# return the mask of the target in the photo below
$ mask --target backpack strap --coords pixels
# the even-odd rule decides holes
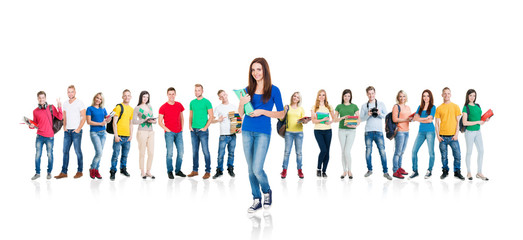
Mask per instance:
[[[118,104],[119,107],[120,105],[121,112],[117,121],[117,125],[120,120],[124,112],[124,109],[122,104]]]

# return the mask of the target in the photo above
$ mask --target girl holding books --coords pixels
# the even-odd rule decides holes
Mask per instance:
[[[482,110],[479,104],[475,103],[477,95],[475,89],[470,89],[467,91],[465,104],[462,111],[463,115],[463,125],[466,126],[465,135],[466,144],[467,150],[466,155],[467,177],[470,180],[472,180],[470,165],[470,160],[471,158],[473,146],[475,143],[478,154],[477,158],[478,168],[476,178],[479,178],[485,181],[488,181],[488,178],[483,175],[482,172],[483,155],[484,151],[482,137],[480,129],[485,122],[481,118],[482,114]]]
[[[350,89],[345,89],[342,94],[342,99],[341,104],[337,105],[335,109],[334,116],[334,121],[339,122],[339,128],[338,135],[341,146],[342,154],[342,158],[343,172],[340,179],[344,179],[347,175],[351,180],[353,177],[351,170],[351,164],[352,160],[351,155],[351,149],[353,145],[356,134],[355,128],[360,124],[359,117],[359,109],[356,104],[352,104],[352,93]]]
[[[332,135],[331,125],[332,121],[329,119],[335,115],[328,103],[326,91],[322,89],[317,94],[316,102],[314,106],[311,110],[312,122],[315,124],[314,131],[315,138],[318,144],[320,149],[320,153],[318,157],[317,173],[317,177],[327,177],[326,171],[329,160],[329,154]]]
[[[393,107],[392,114],[392,118],[393,122],[397,123],[397,132],[395,138],[395,151],[393,159],[393,177],[404,179],[403,175],[407,175],[407,172],[401,167],[403,154],[406,148],[408,142],[409,132],[409,123],[413,118],[410,107],[406,105],[407,99],[407,95],[402,89],[397,93],[396,100],[397,104]]]

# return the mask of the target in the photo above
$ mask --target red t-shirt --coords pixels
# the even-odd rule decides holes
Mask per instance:
[[[159,110],[159,114],[163,115],[163,117],[164,125],[171,131],[177,133],[181,132],[182,130],[180,117],[180,113],[184,111],[184,108],[181,103],[177,102],[176,102],[172,105],[171,105],[167,102],[161,106]]]
[[[49,110],[49,107],[45,109],[36,108],[33,112],[33,120],[38,126],[37,134],[44,137],[54,137],[54,133],[52,125],[52,118],[50,108]],[[52,106],[53,112],[53,116],[61,120],[63,119],[62,113],[62,109],[61,108],[57,109],[54,105]]]

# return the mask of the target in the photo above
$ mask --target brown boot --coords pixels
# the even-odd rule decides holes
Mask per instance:
[[[56,179],[67,178],[67,174],[61,172],[59,175],[55,176]]]
[[[198,175],[198,172],[194,171],[193,171],[188,175],[186,176],[191,177],[193,177]]]
[[[210,173],[206,172],[203,177],[203,179],[208,179],[210,177]]]
[[[75,179],[79,178],[83,176],[83,173],[81,172],[77,172],[75,176],[74,175],[74,179]]]

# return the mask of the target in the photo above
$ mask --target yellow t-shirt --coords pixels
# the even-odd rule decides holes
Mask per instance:
[[[298,120],[304,117],[304,110],[302,107],[298,107],[295,109],[290,106],[289,105],[289,109],[287,113],[287,127],[286,131],[293,132],[302,132],[303,130],[303,124],[299,123],[297,123]]]
[[[326,115],[328,115],[329,119],[332,120],[330,114],[330,112],[328,108],[324,106],[319,106],[318,110],[316,110],[316,112],[314,106],[312,109],[313,113],[315,110],[317,120],[318,119],[322,119]],[[321,123],[316,123],[314,129],[317,130],[327,130],[331,129],[331,125],[329,125],[319,122]],[[318,118],[318,113],[320,114],[320,118],[319,116]],[[322,116],[323,114],[323,117],[321,117]]]
[[[133,116],[133,108],[129,106],[122,103],[124,110],[122,117],[120,119],[117,124],[117,132],[119,136],[130,136],[130,120],[132,120]],[[121,112],[121,108],[117,105],[113,110],[115,112],[115,116],[119,117]]]
[[[444,103],[439,106],[438,106],[436,110],[435,117],[440,119],[439,135],[444,135],[451,136],[455,135],[457,127],[458,122],[456,117],[461,115],[461,113],[460,109],[458,105],[453,103],[444,104],[446,103]]]

